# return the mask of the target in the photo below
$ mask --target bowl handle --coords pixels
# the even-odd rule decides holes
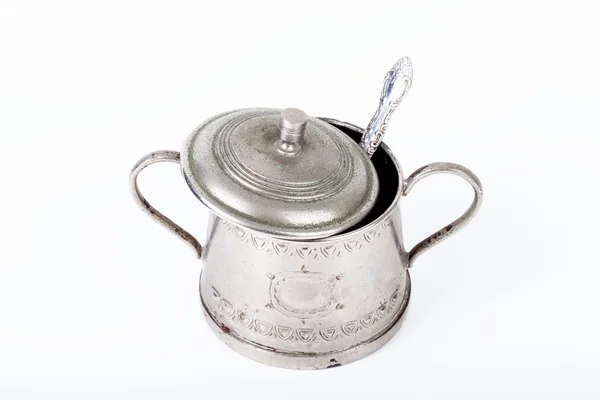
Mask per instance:
[[[481,205],[483,196],[482,185],[479,179],[468,169],[461,165],[447,162],[439,162],[426,165],[413,172],[405,181],[403,187],[403,196],[406,196],[418,181],[428,176],[440,173],[448,173],[459,176],[468,182],[474,188],[474,199],[467,211],[457,219],[420,242],[411,249],[409,253],[409,269],[417,257],[426,250],[434,246],[457,232],[467,224],[474,217]]]
[[[173,233],[177,235],[194,249],[197,257],[201,259],[202,251],[202,247],[198,240],[194,238],[191,234],[182,228],[167,217],[158,211],[144,198],[139,189],[137,182],[137,178],[140,172],[149,165],[161,162],[167,162],[180,163],[180,153],[176,151],[161,150],[150,153],[140,159],[133,168],[130,175],[130,190],[136,202],[141,208],[144,211]]]

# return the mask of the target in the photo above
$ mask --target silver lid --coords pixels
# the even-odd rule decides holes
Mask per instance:
[[[299,109],[284,109],[253,108],[231,111],[218,115],[204,122],[189,136],[182,149],[181,158],[182,169],[188,184],[199,199],[220,216],[246,227],[275,236],[306,239],[327,237],[348,229],[365,217],[374,205],[379,188],[375,168],[365,152],[349,137],[335,127],[319,119],[308,116]]]

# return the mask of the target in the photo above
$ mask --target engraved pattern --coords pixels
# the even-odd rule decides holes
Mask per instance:
[[[330,276],[328,280],[324,274],[317,272],[310,272],[304,264],[300,272],[292,271],[287,271],[274,274],[268,273],[267,276],[271,281],[269,289],[271,300],[271,305],[283,314],[294,317],[319,317],[324,316],[333,311],[336,305],[334,302],[339,296],[338,291],[336,289],[336,283],[342,279],[342,275]],[[313,299],[320,297],[320,302],[314,303],[302,301],[302,304],[294,303],[293,298],[291,305],[287,300],[290,295],[286,293],[285,287],[287,287],[289,282],[302,283],[306,284],[305,288],[310,287],[318,293]]]
[[[353,320],[345,323],[339,326],[333,326],[322,329],[316,329],[304,327],[295,327],[273,325],[257,318],[250,318],[245,310],[235,310],[232,304],[228,301],[221,297],[220,293],[213,287],[213,295],[218,303],[218,309],[224,313],[220,318],[226,318],[236,324],[241,328],[258,333],[263,336],[272,338],[283,341],[298,341],[306,343],[323,341],[330,342],[345,336],[352,336],[364,329],[370,329],[380,324],[384,318],[399,306],[398,298],[400,289],[396,289],[391,296],[381,302],[377,309],[366,314],[357,320]]]
[[[327,341],[331,341],[332,340],[336,337],[337,329],[338,328],[332,327],[331,328],[327,328],[320,331],[320,334],[323,339]]]
[[[407,57],[403,57],[395,63],[385,76],[378,107],[369,124],[365,130],[361,139],[361,145],[370,158],[377,149],[382,141],[392,115],[398,105],[406,95],[411,87],[413,76],[413,69],[411,60]]]
[[[302,260],[317,260],[336,258],[355,251],[360,250],[366,245],[371,244],[381,236],[382,231],[386,229],[391,225],[392,219],[392,213],[388,218],[361,236],[352,238],[342,243],[335,243],[320,245],[309,245],[305,244],[295,245],[270,238],[253,233],[220,218],[223,227],[241,241],[261,251],[265,251],[268,254],[291,258],[298,258]]]

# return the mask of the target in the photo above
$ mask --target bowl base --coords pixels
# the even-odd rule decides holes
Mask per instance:
[[[200,292],[200,298],[204,315],[210,327],[227,346],[246,357],[261,363],[279,368],[313,370],[318,369],[325,369],[345,365],[369,355],[380,348],[392,338],[402,325],[410,299],[411,283],[408,271],[406,271],[406,284],[404,294],[398,311],[392,322],[387,328],[371,338],[341,350],[324,353],[296,353],[280,351],[242,338],[221,323],[207,308]]]

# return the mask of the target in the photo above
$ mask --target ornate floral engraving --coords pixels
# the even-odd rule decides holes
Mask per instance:
[[[240,329],[244,329],[258,333],[263,336],[272,338],[283,341],[299,341],[307,343],[324,341],[329,342],[347,336],[351,336],[364,329],[370,329],[380,325],[386,316],[391,313],[401,305],[398,300],[399,294],[399,289],[397,289],[387,298],[382,300],[377,309],[368,313],[356,320],[349,321],[338,326],[332,326],[322,329],[315,329],[304,326],[293,327],[291,326],[273,325],[260,319],[250,317],[246,311],[235,309],[233,305],[221,296],[219,291],[213,287],[213,295],[218,304],[218,309],[223,313],[219,318],[226,319],[236,324]]]
[[[385,76],[384,82],[380,96],[378,107],[367,127],[364,131],[361,140],[361,146],[368,154],[370,158],[379,146],[384,136],[391,117],[396,108],[408,92],[412,84],[413,74],[412,61],[407,57],[403,57],[395,63]]]

